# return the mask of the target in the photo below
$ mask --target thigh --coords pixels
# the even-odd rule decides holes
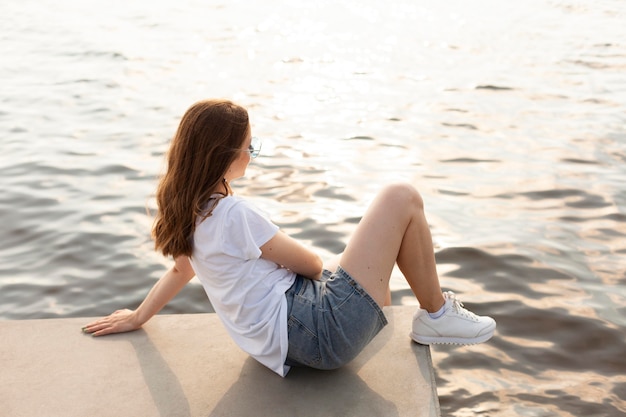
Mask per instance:
[[[364,215],[351,238],[340,260],[341,267],[349,273],[372,297],[379,305],[383,307],[387,294],[389,280],[399,252],[405,232],[411,220],[415,205],[421,201],[420,196],[414,188],[407,184],[396,184],[385,188],[374,200]]]

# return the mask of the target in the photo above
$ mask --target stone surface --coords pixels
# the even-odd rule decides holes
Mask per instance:
[[[327,371],[293,368],[285,379],[279,377],[246,355],[231,341],[215,314],[157,315],[137,332],[95,338],[81,332],[81,327],[91,319],[85,318],[9,321],[0,321],[0,363],[2,367],[0,382],[0,415],[13,417],[160,416],[290,416],[439,416],[439,406],[429,348],[412,342],[408,336],[414,306],[385,307],[389,324],[353,362],[339,370]]]

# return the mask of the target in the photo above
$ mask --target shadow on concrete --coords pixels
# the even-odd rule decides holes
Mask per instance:
[[[157,409],[162,417],[191,417],[191,411],[190,406],[179,380],[148,335],[143,329],[139,329],[129,338],[132,345],[136,352],[142,374]]]
[[[322,416],[326,417],[333,416],[343,417],[350,416],[399,416],[396,406],[371,389],[351,368],[347,367],[331,371],[322,371],[305,368],[292,368],[286,379],[278,378],[251,358],[247,358],[243,366],[239,378],[230,388],[210,413],[208,417],[269,415],[276,416]]]

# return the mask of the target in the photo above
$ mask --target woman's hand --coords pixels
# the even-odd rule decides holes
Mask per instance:
[[[133,331],[138,329],[142,326],[137,321],[133,310],[126,309],[122,310],[118,310],[108,316],[99,319],[89,324],[82,328],[83,332],[92,334],[92,336],[101,336],[109,334]]]

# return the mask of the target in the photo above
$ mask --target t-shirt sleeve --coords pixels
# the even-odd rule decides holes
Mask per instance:
[[[260,247],[269,241],[277,232],[280,229],[268,219],[267,215],[243,199],[231,207],[224,223],[223,238],[224,252],[229,255],[245,259],[258,259],[261,255]]]

